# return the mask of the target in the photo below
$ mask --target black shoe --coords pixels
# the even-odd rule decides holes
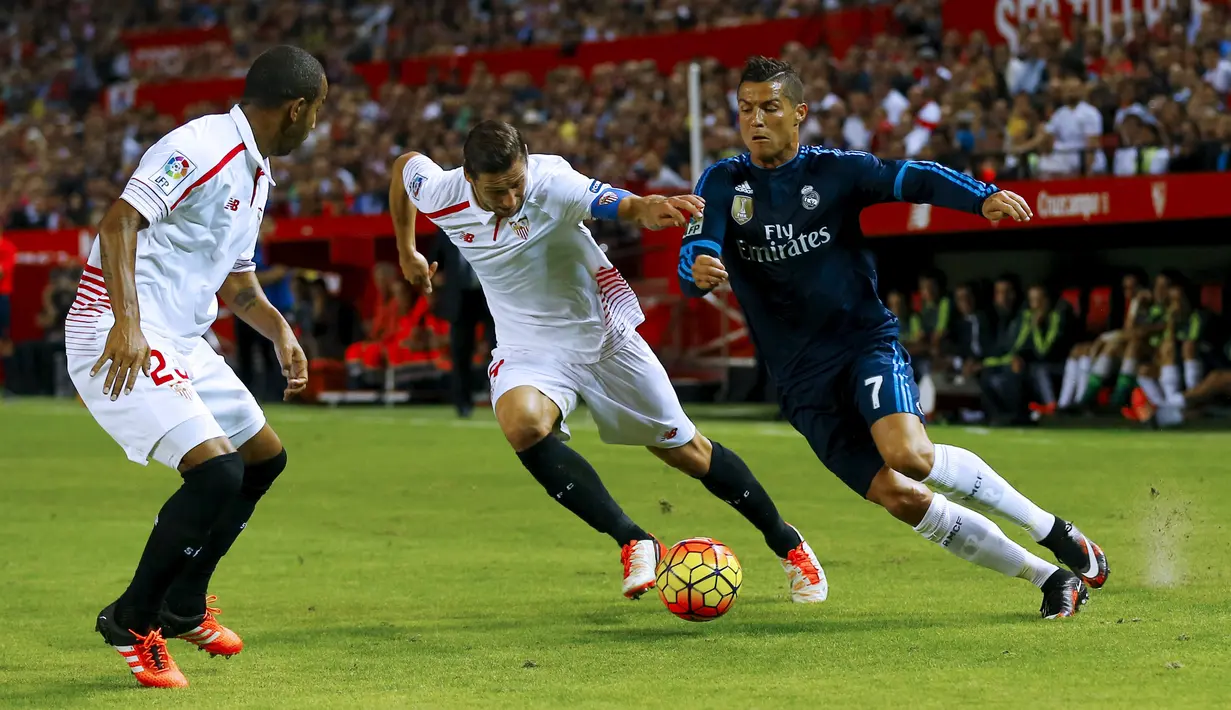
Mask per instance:
[[[1055,554],[1057,559],[1080,577],[1085,584],[1094,589],[1099,589],[1103,587],[1109,575],[1109,567],[1106,557],[1101,548],[1070,523],[1057,518],[1052,531],[1040,542]]]
[[[1050,619],[1074,616],[1088,600],[1088,592],[1086,586],[1077,575],[1062,569],[1055,571],[1042,586],[1043,600],[1040,608],[1041,616],[1045,619]]]

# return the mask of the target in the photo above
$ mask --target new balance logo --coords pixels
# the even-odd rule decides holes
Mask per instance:
[[[475,235],[471,233],[466,233],[462,235],[462,240],[466,243],[471,243],[475,240]]]
[[[735,187],[734,190],[735,192],[749,195],[753,195],[753,191],[748,182],[744,181]]]
[[[239,200],[233,198],[229,198],[224,205],[225,209],[233,212],[237,211],[240,204]]]

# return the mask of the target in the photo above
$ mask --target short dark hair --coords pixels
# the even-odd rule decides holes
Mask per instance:
[[[779,79],[782,83],[782,94],[795,105],[802,103],[804,90],[802,80],[792,65],[784,61],[757,55],[748,58],[740,78],[740,84],[748,82],[760,83]]]
[[[256,58],[246,76],[242,102],[266,109],[278,108],[288,101],[303,99],[310,103],[319,97],[325,73],[323,66],[312,54],[301,48],[289,45],[280,45],[267,50]]]
[[[465,174],[473,178],[486,174],[499,174],[509,171],[517,161],[527,157],[527,149],[525,141],[519,130],[510,124],[495,120],[485,120],[476,125],[469,133],[463,146],[463,167]]]

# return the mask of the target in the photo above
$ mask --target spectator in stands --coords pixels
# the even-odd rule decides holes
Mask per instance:
[[[1056,402],[1053,378],[1059,375],[1065,351],[1064,341],[1068,327],[1063,309],[1056,308],[1052,297],[1044,286],[1036,284],[1028,288],[1028,306],[1018,317],[1016,335],[1007,352],[984,360],[982,385],[987,409],[993,423],[1021,424],[1025,422],[1027,395],[1032,392],[1034,396],[1035,411],[1043,414],[1054,413]]]
[[[1065,103],[1056,109],[1045,128],[1050,136],[1050,153],[1041,157],[1039,163],[1039,174],[1044,177],[1068,177],[1105,171],[1105,158],[1099,149],[1103,130],[1103,115],[1087,101],[1088,90],[1078,77],[1067,77],[1059,89]]]
[[[482,327],[489,351],[495,347],[495,336],[493,320],[480,284],[473,269],[447,237],[439,234],[433,242],[431,260],[439,264],[438,275],[443,281],[436,313],[450,325],[451,387],[452,402],[460,417],[469,417],[473,411],[474,392],[481,384],[474,371],[474,362],[476,342],[476,328]]]
[[[1170,153],[1161,144],[1156,126],[1145,123],[1139,115],[1132,113],[1124,116],[1119,128],[1120,147],[1115,150],[1113,161],[1113,174],[1119,177],[1139,175],[1154,175],[1166,173],[1170,159]]]
[[[967,378],[976,375],[983,359],[991,349],[994,332],[987,314],[978,308],[974,287],[970,284],[962,284],[954,290],[954,299],[955,316],[952,323],[952,353],[954,360],[954,371]]]
[[[908,321],[907,336],[904,343],[912,358],[914,368],[918,377],[929,374],[933,365],[941,362],[942,350],[947,344],[952,305],[950,299],[942,293],[942,275],[933,271],[920,276],[918,283],[920,300],[919,310],[911,314]]]
[[[1074,407],[1084,405],[1089,397],[1096,395],[1104,380],[1111,374],[1115,362],[1122,357],[1131,325],[1139,321],[1138,311],[1145,299],[1150,298],[1146,275],[1141,270],[1131,270],[1122,276],[1119,302],[1124,305],[1120,310],[1112,309],[1110,329],[1092,341],[1080,342],[1072,347],[1065,365],[1060,396],[1057,403],[1058,411],[1067,411]],[[1140,323],[1144,326],[1148,311],[1143,310],[1140,315]]]
[[[1166,329],[1156,348],[1156,360],[1140,365],[1136,382],[1150,402],[1156,406],[1176,401],[1183,391],[1197,387],[1203,378],[1206,365],[1223,365],[1222,353],[1214,346],[1213,315],[1199,307],[1195,307],[1191,284],[1178,274],[1170,274],[1165,318]],[[1124,412],[1127,417],[1136,418],[1135,408],[1125,408]]]

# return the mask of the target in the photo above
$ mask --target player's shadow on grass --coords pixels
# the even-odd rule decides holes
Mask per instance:
[[[590,628],[577,636],[582,639],[601,638],[607,642],[639,643],[656,640],[706,635],[709,629],[721,627],[722,633],[755,636],[785,636],[816,633],[835,634],[866,634],[872,632],[950,628],[968,629],[972,626],[1014,625],[1035,620],[1031,615],[1011,612],[995,612],[947,617],[912,617],[906,616],[872,617],[829,616],[805,619],[784,619],[779,621],[730,619],[698,624],[683,622],[677,624],[646,628],[617,628],[606,626]]]

